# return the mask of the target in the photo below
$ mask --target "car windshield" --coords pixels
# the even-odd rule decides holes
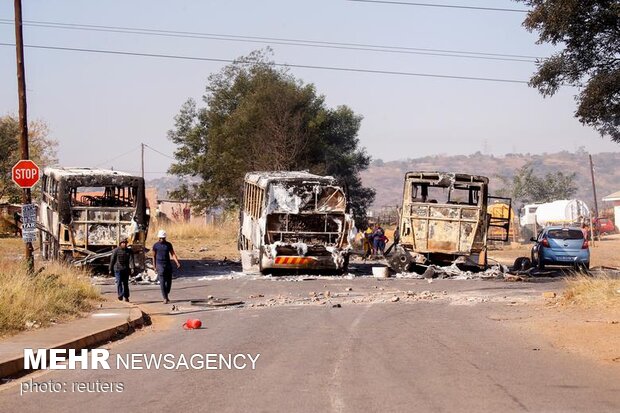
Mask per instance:
[[[573,229],[552,229],[547,232],[547,237],[554,239],[584,239],[583,234],[581,230]]]

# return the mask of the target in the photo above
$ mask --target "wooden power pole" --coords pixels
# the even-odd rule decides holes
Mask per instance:
[[[595,213],[595,218],[599,218],[597,195],[595,183],[594,170],[592,156],[593,155],[589,154],[589,158],[591,175],[592,184],[594,201]]]
[[[145,147],[144,143],[141,143],[141,176],[144,180],[145,171],[144,173],[144,147]]]
[[[21,0],[14,0],[15,21],[16,54],[18,87],[19,109],[20,141],[21,159],[29,159],[28,133],[26,88],[24,62],[23,44],[22,13]],[[34,269],[34,263],[32,242],[25,243],[25,251],[28,268],[31,273]],[[22,204],[32,204],[31,189],[23,189],[22,200]]]

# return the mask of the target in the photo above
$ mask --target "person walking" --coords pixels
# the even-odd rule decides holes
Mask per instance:
[[[160,229],[157,236],[159,240],[153,245],[152,251],[155,270],[158,275],[163,301],[166,305],[170,302],[169,298],[169,294],[171,290],[172,278],[172,272],[171,257],[179,270],[181,266],[171,243],[166,240],[166,232],[162,229]]]
[[[130,294],[129,289],[129,278],[130,274],[135,268],[135,264],[133,250],[129,247],[127,238],[122,238],[120,241],[119,246],[113,250],[110,260],[109,267],[109,272],[115,276],[117,287],[118,300],[124,300],[128,302]]]

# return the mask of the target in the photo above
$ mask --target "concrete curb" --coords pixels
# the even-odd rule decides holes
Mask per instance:
[[[136,306],[129,307],[129,315],[126,321],[117,325],[77,337],[74,337],[62,342],[47,346],[47,350],[54,349],[74,349],[78,350],[95,347],[105,342],[116,339],[129,334],[146,323],[145,319],[145,315],[140,308]],[[12,376],[20,375],[26,372],[24,369],[24,359],[23,353],[19,356],[6,360],[0,361],[0,378],[6,378]]]

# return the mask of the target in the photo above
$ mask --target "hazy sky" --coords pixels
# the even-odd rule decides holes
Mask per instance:
[[[575,89],[567,88],[552,98],[543,99],[537,91],[523,84],[299,68],[290,71],[305,82],[314,84],[330,106],[345,104],[364,117],[359,135],[361,142],[375,158],[390,160],[412,158],[432,154],[467,154],[479,151],[491,153],[573,151],[581,146],[592,152],[618,151],[619,147],[573,118]],[[548,46],[535,44],[536,36],[522,28],[523,13],[396,5],[335,0],[189,1],[115,1],[23,0],[23,21],[47,22],[302,40],[545,57],[553,50]],[[201,100],[208,75],[222,68],[226,63],[27,48],[25,54],[29,119],[45,120],[58,142],[61,165],[110,167],[135,172],[140,170],[140,141],[170,156],[175,148],[166,136],[181,105],[190,97]],[[303,65],[528,81],[536,66],[532,62],[492,60],[442,56],[311,47],[260,42],[236,41],[63,29],[28,25],[24,27],[25,44],[32,45],[159,54],[230,60],[271,44],[276,62]],[[0,46],[0,114],[17,113],[15,47]],[[13,1],[1,1],[0,10],[0,43],[14,43]],[[524,5],[505,0],[420,0],[427,3],[521,9]],[[147,148],[146,157],[147,178],[159,176],[168,168],[171,160]]]

